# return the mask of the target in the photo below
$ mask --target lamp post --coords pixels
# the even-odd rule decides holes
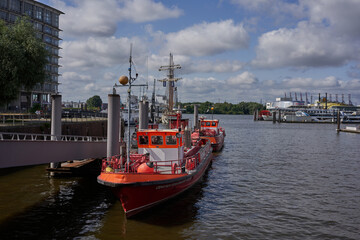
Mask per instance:
[[[132,77],[132,63],[133,65],[132,58],[132,44],[130,47],[129,67],[128,72],[129,70],[129,77],[125,76],[120,76],[119,81],[120,85],[115,84],[114,87],[116,87],[127,86],[128,88],[127,93],[128,91],[127,103],[128,101],[128,123],[127,150],[127,166],[129,166],[130,162],[130,152],[131,142],[130,129],[131,109],[131,87],[134,86],[148,86],[147,84],[143,84],[137,85],[132,84],[137,78],[138,77],[138,73],[136,73],[135,77]]]

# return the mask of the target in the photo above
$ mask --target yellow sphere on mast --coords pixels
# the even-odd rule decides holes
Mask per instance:
[[[119,79],[119,83],[123,85],[124,85],[128,84],[129,80],[128,82],[128,77],[126,76],[121,76]]]

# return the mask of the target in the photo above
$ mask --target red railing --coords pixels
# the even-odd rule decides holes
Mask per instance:
[[[108,158],[103,159],[102,163],[102,167],[101,171],[109,173],[142,173],[165,174],[179,174],[183,173],[187,170],[193,170],[198,166],[201,161],[199,153],[194,156],[182,159],[176,160],[156,161],[150,162],[148,155],[135,154],[131,154],[130,159],[130,163],[129,166],[126,162],[126,157],[119,156],[115,156]],[[149,163],[148,166],[150,169],[153,168],[153,171],[148,171],[144,172],[138,171],[139,167],[145,163]]]
[[[200,145],[193,149],[198,153],[191,154],[186,157],[182,159],[177,160],[155,161],[151,162],[148,154],[130,154],[130,163],[128,164],[125,157],[118,155],[103,159],[102,163],[102,167],[101,171],[108,173],[136,173],[169,174],[179,174],[184,173],[187,171],[193,170],[202,162],[201,155],[202,153],[204,158],[204,156],[211,152],[210,141],[201,141],[204,145],[199,151]],[[147,167],[144,165],[146,163]]]

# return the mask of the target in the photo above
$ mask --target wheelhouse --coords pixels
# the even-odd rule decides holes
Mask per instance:
[[[140,130],[137,132],[138,154],[144,154],[149,153],[150,161],[173,160],[182,159],[184,154],[184,149],[182,135],[178,130],[172,129],[166,129],[162,130],[156,129],[146,129],[144,130]]]
[[[212,130],[215,130],[216,133],[219,133],[219,120],[214,120],[202,119],[200,122],[201,131],[202,130],[208,129]]]

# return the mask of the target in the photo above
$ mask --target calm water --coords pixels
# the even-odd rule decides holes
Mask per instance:
[[[223,151],[215,156],[213,163],[202,182],[180,196],[133,219],[126,219],[120,204],[104,186],[98,185],[95,178],[78,178],[56,179],[48,178],[43,165],[0,174],[0,239],[241,239],[360,239],[360,135],[343,133],[337,134],[335,125],[319,124],[274,124],[270,122],[252,122],[252,116],[219,116],[221,124],[226,130],[227,134]]]

